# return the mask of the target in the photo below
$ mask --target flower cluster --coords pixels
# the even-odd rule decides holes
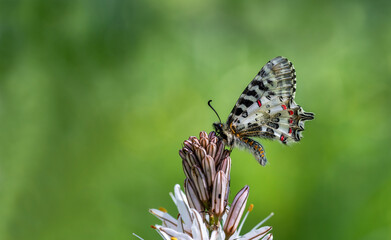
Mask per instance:
[[[205,132],[201,132],[199,141],[196,137],[191,137],[184,142],[184,147],[178,152],[181,157],[183,169],[186,176],[185,183],[185,191],[186,195],[189,200],[190,207],[195,208],[199,213],[207,214],[211,217],[210,221],[212,226],[216,224],[224,213],[228,202],[229,186],[231,160],[229,156],[229,151],[225,150],[223,142],[218,139],[212,131],[208,136]]]
[[[250,206],[242,221],[241,221],[246,205],[249,193],[249,187],[245,186],[237,193],[231,205],[228,205],[228,199],[230,187],[230,178],[231,160],[229,151],[225,150],[224,143],[212,132],[208,134],[205,132],[200,132],[200,138],[192,137],[185,141],[183,148],[178,152],[182,159],[182,165],[186,177],[184,186],[185,192],[181,190],[179,185],[175,185],[174,192],[171,196],[178,209],[179,214],[177,218],[172,217],[165,209],[151,209],[150,212],[162,221],[162,224],[153,226],[163,238],[169,240],[173,239],[198,240],[231,240],[238,239],[243,240],[250,239],[254,240],[259,239],[268,240],[273,238],[271,232],[272,227],[259,227],[274,214],[271,214],[246,234],[240,235],[241,229],[247,216],[254,206]]]

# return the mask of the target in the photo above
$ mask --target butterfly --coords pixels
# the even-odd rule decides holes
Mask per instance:
[[[269,139],[277,139],[284,144],[301,141],[305,121],[314,119],[314,113],[306,112],[301,107],[295,103],[296,79],[296,75],[295,70],[292,64],[287,58],[279,56],[269,61],[258,73],[242,93],[228,117],[226,123],[221,123],[221,120],[216,111],[210,104],[211,100],[207,103],[217,115],[220,121],[212,124],[217,134],[231,150],[236,147],[249,150],[263,167],[267,162],[263,146],[258,142],[251,138],[254,137]]]

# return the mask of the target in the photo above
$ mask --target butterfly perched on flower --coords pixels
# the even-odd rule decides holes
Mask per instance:
[[[246,88],[240,96],[229,116],[226,123],[216,122],[213,126],[217,134],[223,139],[225,144],[232,149],[235,147],[244,148],[250,151],[263,167],[267,162],[264,149],[262,145],[250,137],[256,137],[268,139],[277,139],[284,144],[301,141],[305,121],[314,119],[314,114],[309,112],[305,112],[294,100],[296,88],[296,77],[295,70],[291,62],[286,58],[279,56],[269,61],[258,73]],[[209,100],[209,106],[217,113],[211,106]]]

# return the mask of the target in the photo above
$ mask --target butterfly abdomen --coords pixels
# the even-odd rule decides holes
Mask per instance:
[[[244,138],[238,138],[238,141],[236,141],[235,145],[239,146],[238,147],[246,149],[250,151],[254,156],[259,163],[264,167],[267,161],[265,156],[265,152],[263,146],[259,143],[249,138],[242,137]]]

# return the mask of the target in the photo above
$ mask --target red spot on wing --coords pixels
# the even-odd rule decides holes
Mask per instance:
[[[282,105],[280,106],[284,109],[282,110],[285,110],[287,109],[286,105]]]
[[[257,100],[258,106],[261,107],[262,105],[261,101],[259,100]]]
[[[289,120],[290,125],[291,124],[293,123],[293,119],[291,117]]]
[[[280,140],[283,141],[284,141],[285,138],[284,135],[281,135]]]
[[[293,111],[291,110],[288,111],[289,115],[293,115]]]
[[[293,133],[292,132],[292,128],[289,128],[289,134]]]

